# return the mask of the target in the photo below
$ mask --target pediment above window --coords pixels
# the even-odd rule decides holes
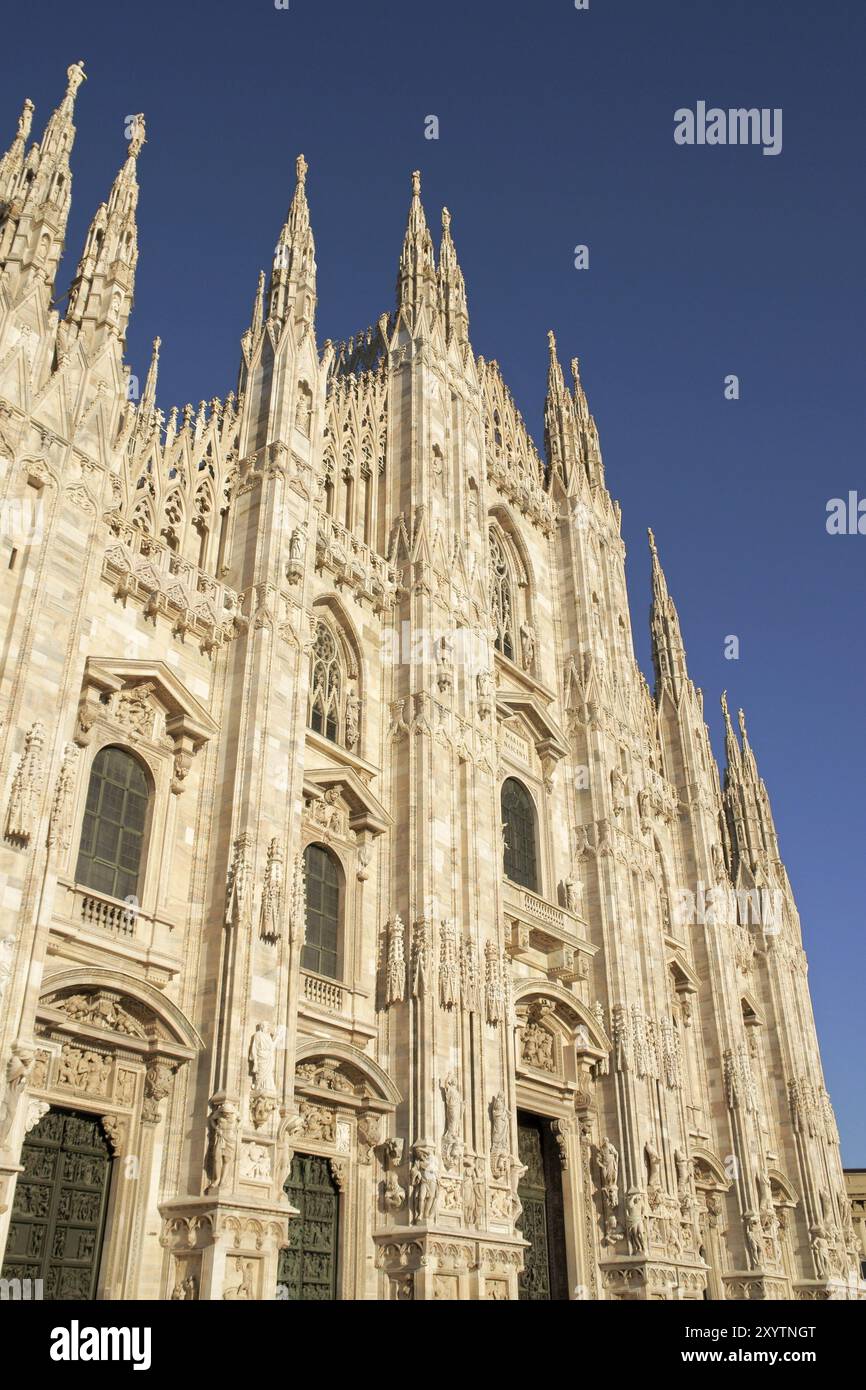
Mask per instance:
[[[508,721],[511,716],[516,716],[509,727],[520,728],[531,741],[543,767],[545,782],[548,788],[557,764],[568,752],[568,744],[560,727],[550,716],[542,700],[537,694],[514,690],[501,690],[497,691],[497,707],[501,718]]]
[[[378,799],[358,774],[352,768],[344,767],[323,767],[306,772],[304,781],[305,812],[313,822],[347,837],[347,832],[379,836],[392,826],[392,818]]]
[[[218,730],[218,724],[166,664],[160,661],[145,661],[108,658],[88,658],[82,683],[75,742],[84,748],[90,742],[92,727],[99,721],[132,745],[144,740],[159,749],[167,749],[174,757],[173,792],[179,793],[195,754]]]

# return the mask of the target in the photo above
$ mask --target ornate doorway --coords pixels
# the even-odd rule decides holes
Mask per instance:
[[[291,1204],[300,1214],[289,1221],[289,1246],[281,1251],[278,1272],[278,1284],[286,1288],[285,1299],[297,1301],[328,1301],[337,1299],[337,1273],[339,1193],[331,1175],[328,1159],[322,1156],[295,1154],[285,1189]]]
[[[523,1301],[560,1301],[568,1298],[560,1165],[555,1152],[555,1145],[548,1121],[518,1111],[518,1146],[519,1160],[526,1170],[519,1182],[518,1193],[523,1209],[516,1227],[530,1244],[524,1253],[524,1269],[519,1279],[519,1299]]]
[[[24,1171],[18,1177],[2,1277],[42,1280],[45,1300],[92,1300],[95,1296],[109,1187],[111,1152],[98,1116],[51,1107],[25,1139],[21,1159]]]

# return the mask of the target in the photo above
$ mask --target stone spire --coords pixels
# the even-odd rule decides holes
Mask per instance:
[[[570,363],[574,382],[574,409],[577,428],[580,454],[588,480],[592,486],[605,487],[605,477],[598,432],[595,420],[589,409],[586,395],[581,381],[579,360],[576,356]]]
[[[721,705],[725,726],[725,743],[727,768],[725,776],[725,786],[727,786],[732,770],[739,770],[740,752],[738,743],[732,727],[727,700],[727,692],[723,691],[721,697]]]
[[[151,360],[139,408],[142,418],[151,416],[155,409],[156,403],[156,390],[161,339],[157,337],[153,340]]]
[[[15,193],[24,164],[26,145],[31,129],[34,104],[28,97],[24,103],[18,122],[16,135],[9,149],[0,160],[0,219],[4,218]]]
[[[136,213],[139,190],[137,178],[137,158],[145,142],[145,123],[142,114],[132,119],[127,156],[116,177],[107,201],[99,206],[89,228],[83,253],[70,291],[65,324],[70,335],[86,337],[90,346],[96,346],[109,336],[123,344],[133,301],[134,279],[138,255]]]
[[[544,415],[544,436],[549,468],[554,473],[558,474],[567,485],[573,473],[579,449],[577,424],[574,403],[565,383],[557,352],[556,338],[552,330],[548,332],[549,356],[547,387]]]
[[[446,338],[449,343],[453,337],[462,344],[468,341],[469,317],[464,277],[458,262],[456,250],[450,230],[451,216],[447,208],[442,209],[442,234],[438,270],[439,304],[445,323]]]
[[[724,807],[736,864],[745,863],[753,875],[763,868],[766,873],[781,862],[777,836],[766,786],[760,776],[754,754],[749,741],[743,709],[737,711],[742,751],[732,728],[726,698],[723,694],[723,710],[726,726],[726,750],[727,764],[724,782]]]
[[[312,324],[316,302],[316,274],[315,247],[306,194],[306,177],[309,166],[301,153],[296,160],[296,186],[289,210],[276,245],[267,300],[267,317],[286,323],[295,305],[294,319]]]
[[[85,78],[83,63],[71,64],[67,72],[67,88],[61,103],[48,120],[42,139],[24,157],[23,148],[29,133],[33,107],[26,101],[15,140],[3,163],[4,189],[0,188],[0,202],[5,205],[0,211],[0,270],[6,269],[14,293],[24,280],[29,284],[33,276],[39,281],[47,298],[53,285],[62,251],[71,199],[71,176],[69,158],[75,135],[73,120],[75,97]]]
[[[653,531],[648,529],[652,568],[652,585],[651,628],[653,659],[656,677],[656,698],[659,699],[663,688],[668,687],[677,702],[683,688],[689,679],[687,670],[685,652],[677,610],[667,588],[666,579],[659,560]]]
[[[411,329],[415,328],[420,314],[426,308],[431,316],[435,313],[437,294],[437,282],[433,244],[420,198],[420,172],[414,171],[412,175],[412,193],[406,231],[400,258],[397,286],[397,305]]]

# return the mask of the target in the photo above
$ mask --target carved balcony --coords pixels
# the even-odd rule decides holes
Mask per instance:
[[[586,939],[586,923],[574,912],[508,879],[503,879],[503,909],[509,932],[509,951],[513,958],[533,962],[547,971],[549,977],[567,985],[586,980],[590,963],[597,949]]]

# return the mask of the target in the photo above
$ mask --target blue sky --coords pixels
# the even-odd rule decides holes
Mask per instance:
[[[143,378],[153,336],[163,337],[159,399],[164,408],[235,388],[239,337],[248,321],[258,269],[267,265],[292,191],[296,153],[304,151],[319,267],[318,339],[347,337],[390,309],[413,167],[435,232],[445,203],[467,282],[474,350],[497,360],[540,444],[548,329],[554,327],[564,361],[579,353],[591,406],[599,423],[609,486],[622,503],[638,657],[649,672],[647,525],[652,525],[682,621],[692,677],[703,687],[715,746],[721,752],[718,692],[727,686],[732,707],[743,704],[802,916],[824,1064],[849,1166],[866,1166],[866,1118],[863,1105],[864,575],[866,536],[828,536],[826,501],[866,487],[863,464],[864,53],[866,10],[856,3],[761,0],[593,0],[583,12],[571,0],[353,4],[298,0],[278,11],[271,1],[71,6],[50,1],[7,14],[0,64],[0,143],[8,145],[25,94],[37,103],[35,134],[62,93],[67,63],[82,57],[90,78],[79,96],[66,287],[89,220],[124,155],[124,116],[145,111],[149,142],[141,157],[140,258],[128,359]],[[674,110],[697,104],[783,108],[783,152],[774,158],[752,147],[680,147],[673,142]],[[589,245],[590,269],[574,270],[574,245]],[[723,399],[726,374],[740,377],[740,400]],[[723,658],[726,635],[740,637],[739,660]],[[439,141],[423,138],[427,115],[439,116]]]

